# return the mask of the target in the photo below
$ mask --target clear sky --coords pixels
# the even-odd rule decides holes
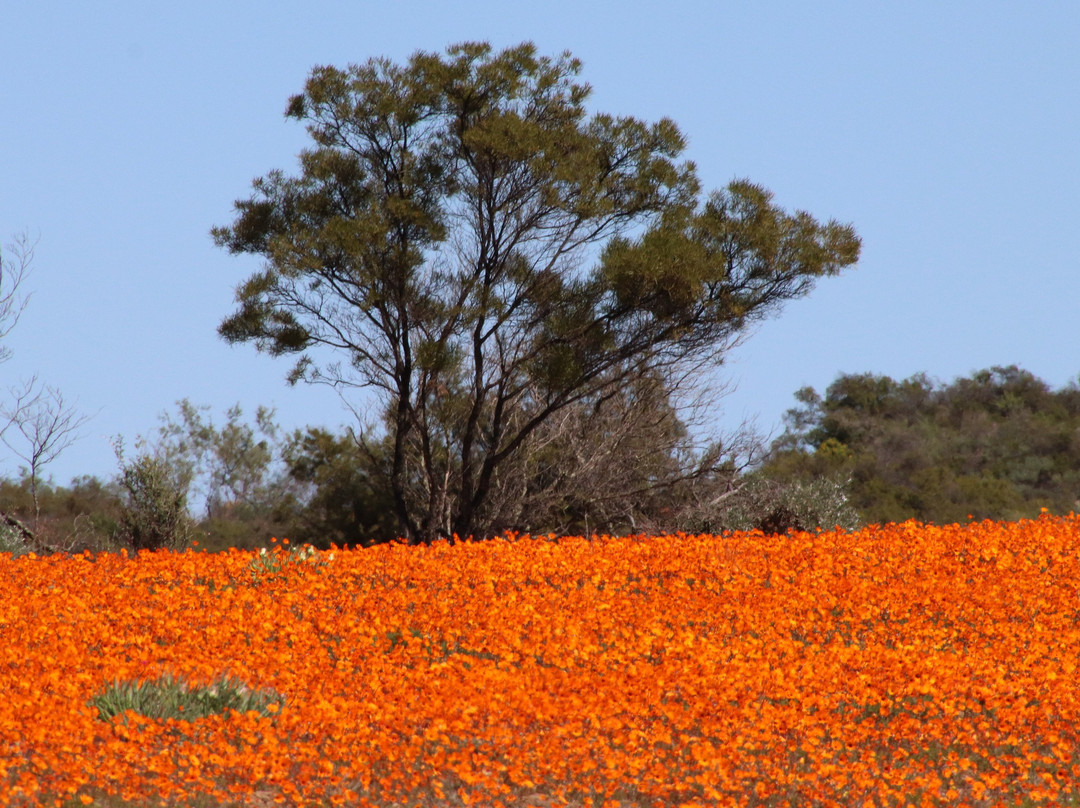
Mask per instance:
[[[208,230],[231,221],[233,200],[247,196],[252,179],[276,167],[292,171],[307,138],[301,125],[283,119],[285,104],[316,64],[344,65],[384,55],[396,60],[464,40],[487,40],[500,47],[532,39],[548,55],[568,49],[583,61],[594,109],[653,120],[668,115],[682,127],[706,190],[743,176],[769,187],[783,206],[853,223],[865,241],[861,265],[819,287],[757,330],[721,369],[736,391],[715,403],[720,425],[730,429],[749,416],[762,431],[776,430],[798,387],[824,388],[841,373],[876,372],[900,378],[922,371],[943,381],[992,365],[1019,364],[1058,388],[1078,377],[1080,362],[1080,2],[960,1],[672,2],[391,2],[109,2],[6,0],[0,6],[0,240],[26,230],[40,236],[28,310],[9,340],[15,358],[0,367],[4,389],[35,372],[92,416],[79,441],[49,469],[59,484],[78,474],[112,475],[117,469],[109,439],[149,433],[179,398],[210,405],[219,422],[228,405],[274,405],[283,426],[346,425],[351,417],[331,390],[286,386],[289,364],[219,340],[215,327],[233,308],[233,290],[258,264],[214,248]],[[19,462],[0,446],[0,473],[16,473]]]

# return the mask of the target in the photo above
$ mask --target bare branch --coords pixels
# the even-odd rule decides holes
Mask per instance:
[[[30,294],[22,295],[19,289],[30,273],[35,250],[38,239],[31,240],[27,232],[15,236],[13,241],[0,250],[0,341],[5,340],[17,324],[19,319],[29,300]],[[0,343],[0,363],[5,361],[11,357],[11,349],[6,345]]]
[[[35,376],[20,387],[11,388],[12,403],[2,410],[6,428],[0,435],[2,442],[27,464],[36,519],[39,515],[38,490],[42,470],[77,440],[79,429],[89,420],[88,416],[79,413],[74,406],[66,402],[59,388],[39,384]],[[20,439],[13,438],[13,432],[17,432]]]

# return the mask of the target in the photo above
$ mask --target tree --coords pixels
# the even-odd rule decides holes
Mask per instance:
[[[21,459],[26,462],[34,508],[34,530],[40,513],[38,486],[42,469],[54,460],[76,440],[79,428],[89,419],[67,403],[60,389],[40,383],[35,376],[20,385],[10,388],[11,401],[0,404],[0,440]],[[15,257],[9,258],[0,252],[0,340],[5,340],[17,323],[29,299],[21,293],[21,286],[30,272],[36,245],[26,233],[18,235],[7,249]],[[0,364],[11,357],[10,347],[0,344]],[[24,535],[33,539],[33,533],[27,530]]]
[[[754,323],[857,260],[861,242],[851,226],[782,211],[764,188],[742,180],[702,198],[694,164],[678,161],[686,142],[675,123],[586,113],[589,86],[577,81],[581,65],[569,55],[541,58],[530,43],[496,53],[488,44],[465,43],[439,54],[417,53],[402,65],[380,58],[346,69],[317,67],[285,114],[306,124],[315,146],[302,152],[297,177],[276,170],[254,181],[254,195],[237,203],[234,223],[212,230],[217,243],[232,252],[263,256],[265,265],[237,288],[238,309],[218,329],[228,342],[250,342],[269,354],[298,357],[288,379],[330,384],[343,395],[361,388],[375,392],[382,415],[360,435],[368,445],[385,435],[390,447],[386,473],[401,534],[414,542],[446,535],[489,535],[499,520],[492,503],[502,471],[521,461],[533,439],[570,409],[598,413],[648,378],[667,386],[716,360]]]
[[[58,388],[39,385],[35,377],[19,388],[12,389],[13,403],[4,409],[8,427],[0,434],[1,441],[26,463],[34,512],[35,530],[40,513],[38,490],[43,468],[54,460],[76,440],[78,430],[89,419],[66,403],[62,393]],[[16,443],[11,439],[14,431],[22,440]]]
[[[331,544],[368,546],[393,540],[397,534],[397,525],[393,513],[393,501],[383,471],[387,453],[372,454],[371,447],[362,447],[352,434],[335,435],[324,429],[310,427],[293,434],[285,444],[284,453],[289,479],[294,484],[286,489],[275,512],[280,522],[286,524],[289,538],[324,549]]]
[[[987,368],[948,384],[936,383],[920,373],[902,381],[872,374],[841,375],[828,388],[824,397],[807,387],[795,395],[802,405],[787,414],[787,431],[775,443],[762,472],[773,480],[811,480],[829,476],[850,478],[850,499],[865,522],[899,521],[911,518],[940,523],[966,521],[969,514],[976,518],[1011,519],[1037,516],[1042,507],[1062,514],[1080,506],[1080,389],[1074,384],[1055,392],[1030,373],[1015,366]]]
[[[274,419],[274,410],[264,407],[257,408],[254,425],[242,422],[243,411],[239,404],[227,409],[225,426],[217,427],[212,420],[203,417],[209,406],[197,406],[185,398],[177,403],[178,419],[163,413],[155,447],[155,453],[183,471],[193,493],[203,501],[206,519],[211,520],[239,510],[253,512],[268,511],[278,494],[275,464],[280,461],[279,428]]]

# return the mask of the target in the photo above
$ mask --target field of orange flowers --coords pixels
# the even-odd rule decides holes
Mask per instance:
[[[611,805],[1080,805],[1080,687],[1080,517],[1043,517],[1034,521],[934,527],[909,523],[842,532],[605,538],[520,537],[417,548],[398,545],[312,556],[277,551],[278,564],[241,552],[0,558],[0,805],[200,806]],[[166,672],[204,683],[226,674],[285,698],[272,715],[228,713],[189,721],[148,719],[132,712],[104,721],[90,702],[113,682],[151,679]]]

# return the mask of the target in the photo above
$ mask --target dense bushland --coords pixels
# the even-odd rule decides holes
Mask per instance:
[[[194,541],[209,550],[263,547],[275,535],[318,546],[364,546],[391,541],[399,535],[384,472],[386,454],[361,447],[349,429],[339,433],[312,427],[287,433],[277,425],[272,411],[260,409],[249,422],[237,405],[217,424],[204,408],[184,400],[162,418],[156,434],[138,440],[130,458],[118,441],[119,471],[110,482],[84,476],[65,486],[38,480],[34,497],[28,474],[17,481],[0,479],[0,509],[33,531],[33,540],[6,539],[8,550],[61,551],[184,548]],[[842,479],[772,481],[743,475],[758,447],[751,435],[729,450],[732,460],[706,473],[684,476],[669,456],[672,437],[687,429],[663,398],[639,397],[600,414],[576,412],[551,428],[539,449],[499,485],[507,527],[532,532],[621,534],[644,531],[679,530],[695,532],[758,528],[782,532],[790,527],[855,527],[857,516],[847,503]]]
[[[973,518],[1012,519],[1036,517],[1043,508],[1061,514],[1080,509],[1080,389],[1075,382],[1058,390],[1016,366],[987,368],[944,385],[920,374],[901,381],[873,374],[841,375],[822,396],[808,387],[795,394],[801,405],[788,413],[786,432],[776,443],[762,473],[773,478],[811,480],[833,475],[848,479],[850,501],[866,524],[914,518],[941,524]]]
[[[569,417],[556,427],[541,449],[502,483],[507,526],[536,533],[714,532],[755,529],[771,532],[919,519],[935,523],[1032,518],[1043,510],[1062,515],[1080,507],[1080,392],[1074,383],[1056,391],[1028,372],[1012,366],[987,369],[942,385],[921,375],[899,382],[880,375],[840,376],[822,397],[809,388],[796,393],[801,406],[788,412],[786,430],[767,453],[747,434],[739,446],[729,445],[732,462],[706,474],[684,477],[666,459],[672,435],[687,429],[663,398],[635,397],[632,409]],[[38,481],[36,506],[29,479],[0,480],[0,508],[33,528],[42,541],[27,546],[40,551],[139,547],[120,527],[152,516],[169,522],[169,491],[188,502],[189,538],[210,549],[263,547],[272,535],[283,535],[318,546],[368,546],[396,538],[390,491],[385,484],[386,453],[363,448],[348,430],[336,433],[319,427],[285,433],[265,409],[248,422],[238,407],[228,410],[219,426],[203,409],[183,400],[142,450],[115,481],[81,477],[66,487]],[[157,490],[161,499],[155,508],[145,496],[140,511],[130,485],[141,481],[135,493]],[[134,473],[156,470],[172,487],[167,492]]]

